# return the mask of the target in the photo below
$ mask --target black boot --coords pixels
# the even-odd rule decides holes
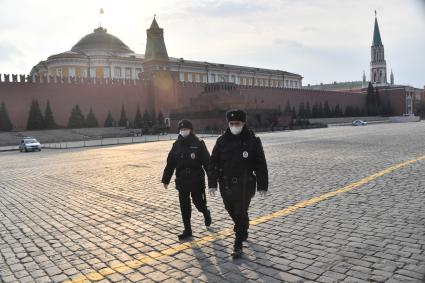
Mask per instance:
[[[245,232],[242,239],[243,242],[247,241],[248,237],[248,232]]]
[[[243,248],[242,241],[239,239],[237,239],[235,240],[234,249],[231,255],[232,255],[233,259],[237,259],[242,257],[243,252]]]
[[[211,216],[211,214],[209,210],[206,210],[205,214],[204,212],[204,222],[206,227],[209,227],[210,226],[212,221]]]
[[[192,237],[192,231],[190,230],[185,230],[181,233],[183,234],[178,235],[179,240],[184,240],[189,238]]]

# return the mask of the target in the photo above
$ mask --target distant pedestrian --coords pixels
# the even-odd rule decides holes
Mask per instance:
[[[194,133],[192,123],[187,120],[181,120],[178,125],[179,133],[177,140],[174,143],[171,150],[168,155],[166,166],[163,173],[162,182],[165,189],[167,189],[175,169],[176,171],[176,180],[175,178],[176,188],[179,193],[179,199],[182,218],[184,226],[184,231],[177,237],[182,240],[192,237],[191,219],[191,198],[197,210],[203,213],[205,224],[208,228],[211,224],[211,214],[207,207],[207,203],[205,191],[205,171],[207,170],[210,156],[204,141],[200,140]]]
[[[228,125],[226,132],[218,138],[210,158],[209,189],[211,195],[215,195],[218,181],[225,208],[234,222],[235,240],[234,245],[234,249],[232,254],[233,258],[241,258],[243,247],[242,243],[247,240],[248,236],[249,221],[248,210],[251,199],[255,194],[256,186],[261,196],[265,196],[268,189],[268,171],[265,157],[261,141],[259,137],[255,136],[254,132],[246,127],[246,113],[241,110],[229,110],[226,114]]]

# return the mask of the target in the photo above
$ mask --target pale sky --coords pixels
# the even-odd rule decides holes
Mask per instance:
[[[283,70],[300,74],[304,77],[303,84],[330,83],[334,81],[348,81],[361,80],[364,69],[369,80],[370,48],[373,34],[374,10],[377,10],[379,25],[387,63],[388,73],[393,70],[396,84],[405,84],[423,88],[425,84],[425,0],[227,0],[223,1],[167,0],[146,1],[142,0],[77,0],[67,1],[55,0],[0,0],[0,73],[13,73],[28,74],[33,66],[51,55],[67,51],[83,37],[99,25],[99,9],[103,8],[105,12],[101,20],[103,26],[112,34],[118,37],[136,53],[144,54],[146,42],[146,31],[156,13],[159,26],[164,28],[166,45],[169,56],[195,60]]]

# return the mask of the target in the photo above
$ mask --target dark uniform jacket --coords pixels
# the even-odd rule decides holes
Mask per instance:
[[[230,195],[240,195],[244,192],[248,192],[251,196],[255,194],[255,189],[266,191],[268,190],[268,171],[265,157],[261,141],[252,131],[244,127],[240,135],[233,135],[228,128],[225,133],[219,137],[214,148],[210,159],[209,176],[209,187],[213,188],[217,188],[217,181],[219,181],[220,187],[220,191],[223,196]]]
[[[162,179],[162,183],[169,184],[175,169],[176,171],[176,178],[175,180],[177,189],[183,191],[205,190],[205,175],[204,170],[207,170],[210,156],[204,142],[192,133],[184,139],[180,134],[174,143],[171,150],[168,155],[166,168],[165,167]]]

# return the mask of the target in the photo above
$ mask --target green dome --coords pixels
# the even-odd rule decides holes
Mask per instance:
[[[108,33],[106,29],[100,27],[96,29],[95,28],[94,32],[85,36],[76,44],[72,47],[71,51],[79,53],[83,53],[97,51],[101,51],[113,53],[135,53],[118,38]]]

